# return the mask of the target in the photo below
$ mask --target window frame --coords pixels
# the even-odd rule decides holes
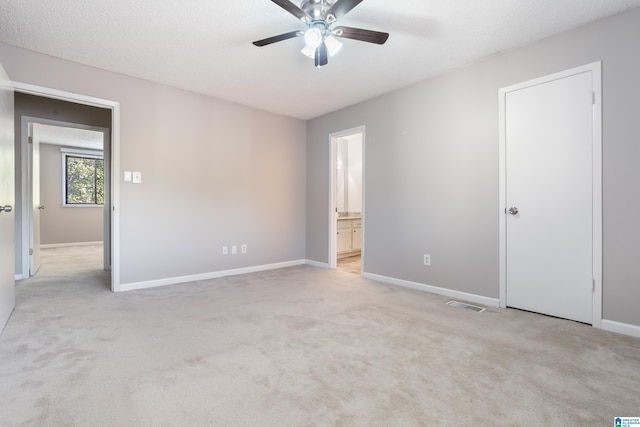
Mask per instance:
[[[93,150],[73,149],[63,148],[61,149],[62,179],[62,186],[61,190],[62,202],[62,207],[71,207],[75,208],[77,207],[86,208],[96,207],[103,208],[105,203],[67,203],[67,158],[82,158],[98,160],[102,160],[104,165],[104,156],[103,151]]]

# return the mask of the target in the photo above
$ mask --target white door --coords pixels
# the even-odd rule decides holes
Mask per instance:
[[[14,175],[14,114],[13,109],[14,103],[12,87],[4,70],[0,64],[0,333],[10,316],[15,304],[15,276],[14,241],[15,219],[13,211],[15,200]]]
[[[518,308],[591,324],[593,320],[593,184],[593,78],[592,72],[584,72],[508,92],[505,99],[506,191],[506,306]]]
[[[30,162],[30,176],[31,206],[29,254],[29,276],[35,276],[40,267],[40,211],[45,208],[40,204],[40,159],[39,150],[40,140],[38,124],[29,124],[30,132],[29,152]]]

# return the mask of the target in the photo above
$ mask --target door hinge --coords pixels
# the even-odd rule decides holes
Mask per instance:
[[[596,95],[594,91],[591,91],[590,96],[590,98],[592,105],[595,105],[596,101]]]
[[[30,136],[28,138],[28,143],[31,144],[33,143],[33,138],[34,137]]]
[[[29,255],[33,255],[34,252],[32,248],[30,248],[29,251]]]
[[[595,279],[592,279],[592,292],[595,292]]]

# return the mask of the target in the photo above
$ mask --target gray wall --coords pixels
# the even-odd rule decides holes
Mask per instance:
[[[16,221],[15,237],[16,253],[16,273],[20,275],[22,266],[22,237],[21,233],[22,221],[22,165],[21,147],[22,133],[21,122],[23,116],[88,125],[111,129],[111,114],[110,110],[53,99],[40,97],[21,93],[15,93],[15,139],[16,173],[15,177],[16,189],[15,215]]]
[[[6,45],[0,43],[0,60],[13,80],[120,102],[121,120],[120,171],[142,171],[143,184],[122,183],[122,172],[115,178],[121,181],[120,202],[120,279],[122,284],[207,273],[230,269],[305,259],[306,123],[302,121],[280,116],[154,83],[89,67]],[[222,256],[221,246],[248,244],[248,254]]]
[[[62,201],[62,159],[61,146],[41,143],[40,148],[40,199],[45,208],[41,213],[41,245],[51,245],[69,243],[94,242],[103,241],[103,220],[104,210],[102,206],[82,207],[64,207]]]
[[[640,166],[640,83],[640,8],[630,11],[542,41],[529,46],[490,57],[467,67],[349,108],[312,120],[308,123],[307,180],[307,258],[327,263],[327,243],[329,191],[329,134],[366,124],[365,162],[365,272],[373,273],[494,298],[499,298],[498,267],[498,89],[513,84],[599,60],[603,60],[603,134],[604,250],[603,314],[606,319],[640,326],[640,269],[638,245],[640,241]],[[432,255],[432,266],[428,269],[421,264],[424,252]]]

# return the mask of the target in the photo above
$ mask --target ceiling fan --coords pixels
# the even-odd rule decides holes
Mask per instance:
[[[317,68],[327,65],[329,56],[333,56],[343,45],[335,37],[357,40],[382,45],[387,41],[389,34],[365,29],[341,26],[333,27],[337,20],[345,15],[364,0],[303,0],[300,7],[289,0],[270,0],[299,19],[307,26],[306,30],[292,31],[253,42],[254,45],[260,47],[297,37],[304,37],[306,45],[302,53],[313,59]]]

